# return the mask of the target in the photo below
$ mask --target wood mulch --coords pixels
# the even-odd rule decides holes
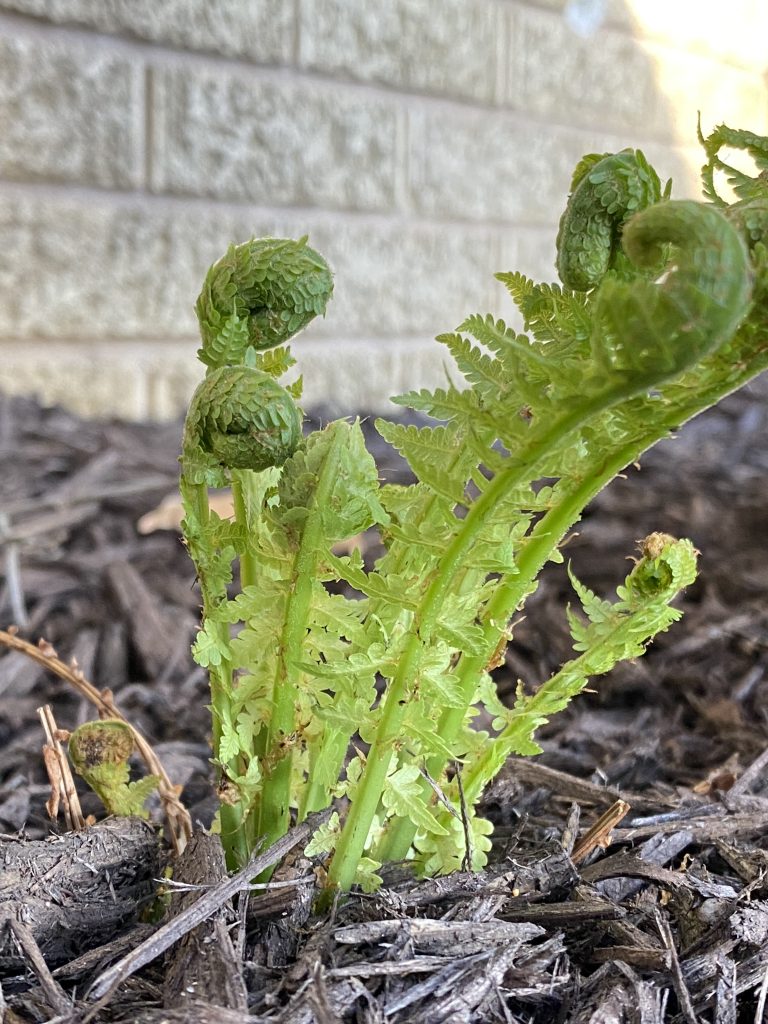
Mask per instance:
[[[307,831],[302,826],[240,876],[226,877],[217,840],[198,830],[165,886],[160,908],[154,895],[170,854],[147,823],[112,818],[73,836],[50,823],[38,707],[49,703],[60,726],[69,730],[95,713],[80,693],[20,651],[0,650],[0,1021],[11,1022],[336,1022],[651,1024],[662,1022],[736,1024],[768,1021],[768,415],[768,381],[759,381],[684,428],[677,439],[659,446],[600,496],[565,549],[578,576],[608,595],[625,574],[636,540],[655,530],[690,536],[701,552],[700,578],[680,602],[686,615],[636,663],[621,666],[542,730],[540,757],[512,760],[486,796],[484,812],[496,825],[491,863],[484,873],[416,882],[392,868],[381,893],[349,897],[320,919],[311,915],[314,873],[301,854]],[[24,399],[0,399],[0,625],[17,624],[20,638],[45,641],[101,689],[109,689],[124,716],[148,738],[196,823],[209,824],[216,808],[210,782],[206,679],[188,655],[199,607],[193,571],[175,530],[139,534],[136,522],[175,488],[179,425],[93,423]],[[569,592],[561,567],[552,566],[529,602],[498,682],[506,696],[546,678],[569,653],[564,607]],[[265,862],[279,863],[272,889],[248,890],[247,882]],[[396,479],[403,469],[379,441],[371,440],[384,474]],[[81,792],[84,813],[104,817],[95,796]]]

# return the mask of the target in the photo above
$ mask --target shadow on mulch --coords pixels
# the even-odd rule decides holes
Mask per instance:
[[[713,1022],[765,1021],[768,992],[768,747],[766,658],[768,649],[768,381],[762,379],[687,426],[676,440],[661,444],[598,498],[566,548],[577,575],[589,586],[609,596],[625,574],[637,540],[655,529],[691,538],[702,553],[699,579],[681,601],[685,619],[657,640],[644,658],[601,679],[541,731],[542,756],[511,761],[486,797],[484,811],[496,825],[493,859],[486,873],[417,883],[393,873],[376,896],[354,896],[321,921],[309,917],[313,868],[293,849],[276,875],[287,889],[236,894],[237,880],[226,880],[216,842],[197,835],[175,875],[203,888],[172,894],[166,933],[139,917],[163,868],[154,833],[141,823],[104,823],[69,848],[51,836],[37,707],[50,702],[60,725],[70,729],[92,716],[90,707],[42,668],[16,651],[0,655],[0,1020],[115,1021],[432,1022]],[[210,786],[206,679],[188,655],[199,607],[193,571],[176,532],[137,533],[136,521],[175,488],[180,425],[93,423],[19,399],[0,400],[0,534],[4,580],[0,593],[0,624],[15,622],[28,640],[43,636],[99,686],[111,688],[122,711],[151,741],[196,821],[209,824],[216,806]],[[528,605],[498,682],[506,696],[546,679],[570,652],[563,608],[570,596],[562,567],[550,567]],[[620,799],[630,806],[609,841],[583,856],[585,834]],[[102,999],[109,964],[132,952],[143,964]],[[390,479],[403,471],[371,429],[372,450]],[[35,908],[57,920],[48,938],[36,930]],[[99,930],[87,908],[109,905]],[[100,816],[96,798],[83,793],[84,811]],[[200,891],[209,904],[204,923],[198,919]],[[70,915],[77,906],[82,914],[79,933]]]

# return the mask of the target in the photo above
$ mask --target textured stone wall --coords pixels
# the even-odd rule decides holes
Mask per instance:
[[[262,234],[308,235],[336,270],[336,295],[325,321],[312,326],[293,346],[305,375],[308,406],[322,402],[342,411],[378,408],[397,390],[429,384],[442,374],[442,350],[430,339],[476,310],[510,315],[509,302],[492,275],[498,269],[518,269],[551,280],[554,234],[573,165],[584,152],[640,145],[664,175],[674,176],[677,195],[697,195],[696,111],[701,108],[705,129],[722,120],[758,131],[767,130],[768,5],[762,0],[733,0],[728,4],[691,0],[387,0],[0,0],[0,385],[90,412],[165,418],[178,412],[199,375],[192,305],[206,267],[230,241]]]

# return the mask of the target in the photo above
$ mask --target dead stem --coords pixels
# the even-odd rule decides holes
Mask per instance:
[[[58,729],[50,704],[37,709],[47,741],[42,749],[44,763],[51,786],[51,795],[46,804],[46,809],[51,819],[55,821],[58,815],[59,806],[61,801],[68,831],[81,831],[86,825],[67,756],[61,744],[62,730]]]

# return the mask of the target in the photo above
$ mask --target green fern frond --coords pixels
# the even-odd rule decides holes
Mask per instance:
[[[465,487],[473,461],[471,452],[467,452],[464,437],[455,424],[433,427],[422,427],[391,423],[377,419],[376,428],[383,438],[402,454],[419,480],[426,484],[435,492],[458,504],[465,502]],[[446,466],[452,466],[451,472],[446,472]]]

